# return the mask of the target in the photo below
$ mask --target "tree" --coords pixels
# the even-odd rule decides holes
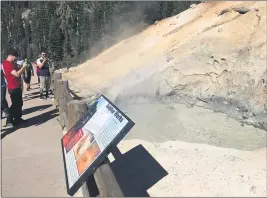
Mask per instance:
[[[51,21],[49,29],[49,50],[50,56],[53,60],[58,62],[58,61],[62,60],[63,48],[62,50],[63,37],[59,28],[59,20],[54,16]]]
[[[124,24],[132,26],[141,22],[151,24],[158,20],[177,14],[185,10],[193,3],[198,3],[197,1],[193,2],[187,2],[175,1],[171,2],[149,1],[133,1],[131,2],[123,1],[48,1],[44,2],[32,1],[1,1],[1,59],[5,58],[7,50],[12,46],[20,50],[22,56],[26,56],[29,58],[36,58],[37,54],[43,49],[47,49],[54,60],[59,61],[69,60],[68,62],[78,60],[82,57],[87,58],[91,57],[101,52],[101,51],[117,42],[118,35],[124,31]],[[106,36],[109,36],[108,42],[102,38]],[[21,16],[27,14],[27,18]]]

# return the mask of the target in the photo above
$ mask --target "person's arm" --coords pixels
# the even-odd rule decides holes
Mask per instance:
[[[38,66],[37,65],[37,61],[33,63],[34,69],[37,75],[37,73]]]
[[[37,66],[41,69],[45,64],[47,60],[45,57],[42,62],[42,64],[39,60],[37,63]]]
[[[33,67],[31,63],[29,63],[30,65],[30,67],[31,71],[33,77],[34,75],[34,71]]]
[[[17,72],[14,68],[11,72],[11,74],[16,77],[20,77],[22,75],[26,68],[26,67],[25,63]]]

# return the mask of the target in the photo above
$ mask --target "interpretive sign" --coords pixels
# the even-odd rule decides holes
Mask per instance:
[[[116,146],[129,131],[136,124],[123,113],[111,102],[102,94],[93,104],[89,109],[89,111],[65,134],[61,141],[64,161],[67,190],[69,195],[73,196],[76,192],[93,172],[100,165],[110,152],[113,146]]]

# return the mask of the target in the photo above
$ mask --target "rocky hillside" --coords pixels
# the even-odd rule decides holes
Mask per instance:
[[[237,2],[207,2],[196,5],[178,15],[157,22],[139,34],[120,42],[96,57],[66,72],[65,78],[70,79],[75,90],[79,90],[81,95],[88,97],[102,92],[118,103],[147,103],[153,101],[165,103],[183,103],[189,107],[198,106],[212,109],[216,111],[223,112],[243,123],[251,124],[267,131],[267,98],[266,35],[266,2]]]

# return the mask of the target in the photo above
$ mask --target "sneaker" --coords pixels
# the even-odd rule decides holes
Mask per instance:
[[[48,99],[54,99],[54,96],[50,95],[49,94]]]
[[[1,115],[1,119],[6,118],[8,117],[6,115],[5,112],[2,112]]]
[[[4,127],[13,127],[14,126],[13,121],[13,119],[9,116],[8,116],[6,121],[6,125],[5,123]]]
[[[21,124],[26,122],[28,121],[21,118],[18,119],[14,119],[12,123],[12,124],[16,126],[16,125]]]
[[[43,95],[40,95],[40,98],[38,99],[43,100],[44,99]]]
[[[11,123],[7,123],[2,127],[13,127],[15,126]]]
[[[18,121],[19,123],[26,122],[28,121],[21,118],[19,118]]]

